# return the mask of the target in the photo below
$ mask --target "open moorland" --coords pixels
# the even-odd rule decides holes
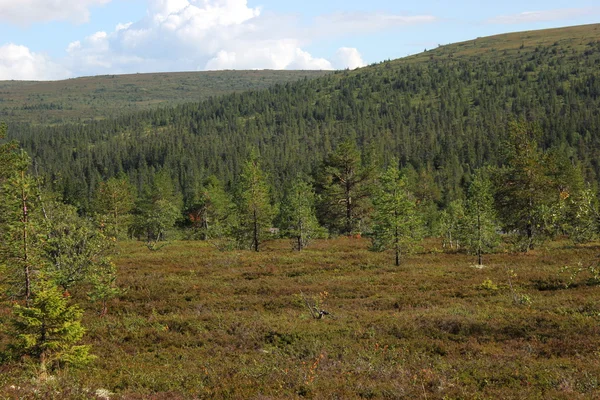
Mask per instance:
[[[119,244],[119,285],[127,291],[110,303],[109,314],[100,319],[93,308],[85,310],[86,341],[98,359],[85,370],[64,370],[40,387],[30,368],[12,364],[1,366],[0,389],[3,398],[98,398],[109,391],[113,399],[270,398],[307,398],[508,399],[535,398],[590,399],[599,393],[600,304],[599,289],[590,275],[562,269],[566,266],[595,265],[600,248],[596,245],[575,247],[565,240],[528,253],[487,255],[484,268],[475,268],[473,256],[442,252],[440,241],[428,240],[421,251],[406,258],[401,267],[392,267],[392,254],[368,252],[366,239],[343,238],[319,241],[303,252],[291,252],[288,240],[270,242],[262,253],[246,251],[222,252],[205,242],[173,242],[155,253],[136,241]],[[306,302],[330,313],[319,320],[312,317]],[[1,313],[2,327],[8,315],[6,308]]]
[[[109,76],[57,82],[0,82],[0,123],[0,161],[0,399],[359,399],[600,399],[600,24],[560,29],[508,34],[439,47],[408,58],[375,64],[355,71],[321,72],[226,72]]]

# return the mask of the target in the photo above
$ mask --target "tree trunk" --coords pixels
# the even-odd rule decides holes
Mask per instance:
[[[399,236],[398,229],[396,225],[395,232],[395,264],[396,266],[400,266],[400,253]]]
[[[351,191],[351,187],[349,182],[347,181],[345,186],[346,204],[346,225],[345,229],[347,234],[351,234],[353,226],[352,225],[352,198],[350,193]]]
[[[259,245],[258,228],[258,224],[256,210],[254,210],[253,213],[253,246],[255,251],[259,253]]]
[[[28,249],[28,219],[27,198],[27,194],[25,190],[25,172],[21,170],[21,190],[22,212],[22,227],[23,249],[23,254],[25,281],[25,295],[26,305],[29,305],[29,301],[31,296],[31,281],[29,264]]]
[[[481,223],[481,219],[480,214],[479,212],[477,216],[478,228],[478,246],[477,250],[478,254],[478,265],[482,266],[482,242]]]

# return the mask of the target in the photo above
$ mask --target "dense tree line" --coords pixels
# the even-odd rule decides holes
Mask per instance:
[[[582,48],[570,48],[559,43],[505,58],[437,58],[427,63],[387,62],[357,71],[345,71],[318,79],[276,86],[268,90],[254,91],[211,99],[205,102],[155,110],[87,124],[60,125],[49,127],[11,125],[10,134],[20,141],[53,186],[69,202],[85,212],[91,209],[94,194],[100,182],[124,173],[139,193],[160,170],[167,170],[186,208],[193,206],[199,183],[214,175],[229,189],[236,185],[251,147],[258,149],[275,196],[282,199],[286,183],[300,174],[315,176],[320,162],[345,140],[355,141],[362,154],[372,153],[376,161],[386,165],[395,157],[402,167],[411,167],[426,181],[431,182],[431,202],[442,209],[456,199],[465,199],[468,184],[474,171],[486,164],[499,166],[507,161],[502,145],[508,140],[509,122],[520,118],[537,123],[541,133],[537,141],[542,150],[553,149],[559,156],[580,162],[584,169],[585,179],[596,187],[600,171],[599,157],[600,141],[600,42],[591,42]]]
[[[284,187],[284,196],[278,196],[264,167],[264,158],[256,147],[250,151],[238,180],[227,187],[215,175],[196,184],[191,207],[185,204],[168,170],[161,169],[138,191],[125,174],[100,182],[87,211],[88,224],[94,223],[102,234],[117,240],[135,238],[146,241],[150,249],[157,250],[165,239],[183,237],[210,241],[223,249],[234,247],[259,251],[264,241],[276,237],[290,237],[293,249],[302,250],[315,238],[331,235],[369,236],[375,251],[394,249],[396,266],[401,264],[401,254],[417,246],[423,236],[440,236],[452,248],[471,252],[482,264],[483,254],[495,251],[500,243],[500,234],[505,233],[517,251],[527,251],[559,235],[568,235],[576,244],[592,240],[598,235],[599,211],[596,193],[586,181],[584,166],[553,148],[544,150],[537,141],[543,136],[538,124],[521,119],[510,123],[502,147],[504,161],[499,165],[486,165],[473,171],[462,197],[456,199],[443,209],[438,208],[439,189],[427,171],[417,172],[412,165],[403,166],[397,158],[385,165],[370,151],[361,153],[354,140],[344,140],[320,161],[313,176],[299,175]],[[80,226],[84,233],[93,229],[80,223],[73,206],[51,206],[45,213],[58,215],[56,227],[46,245],[54,249],[47,257],[57,265],[70,265],[53,272],[57,284],[66,290],[72,282],[84,277],[95,257],[95,251],[72,251],[69,246],[78,249],[79,231],[68,226]],[[90,238],[91,249],[103,249]],[[23,198],[15,196],[17,206]],[[69,262],[59,262],[64,255]],[[68,240],[63,232],[69,231]]]

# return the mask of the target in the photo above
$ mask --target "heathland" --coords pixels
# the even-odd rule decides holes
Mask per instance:
[[[0,146],[0,399],[367,398],[465,399],[470,398],[594,398],[600,391],[598,354],[600,342],[600,205],[598,199],[600,167],[600,24],[495,36],[440,47],[403,59],[384,62],[354,71],[281,73],[228,71],[220,73],[91,78],[53,83],[10,82],[2,84],[11,109],[0,126]],[[19,90],[30,90],[28,106],[14,106]],[[116,116],[114,106],[134,99],[130,109]],[[210,87],[209,98],[193,87]]]

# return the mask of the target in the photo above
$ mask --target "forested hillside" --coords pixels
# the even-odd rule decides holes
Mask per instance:
[[[78,78],[61,81],[0,81],[0,120],[26,122],[37,124],[53,124],[69,122],[82,122],[113,117],[142,110],[204,100],[212,96],[217,96],[254,89],[264,89],[277,83],[291,82],[302,79],[319,77],[331,73],[327,71],[280,71],[265,70],[261,71],[218,71],[134,74],[130,75],[110,75]]]
[[[584,166],[587,181],[596,182],[600,173],[600,25],[579,27],[493,37],[438,48],[415,57],[383,63],[355,71],[343,71],[317,79],[277,85],[266,90],[250,91],[167,108],[155,109],[107,120],[47,127],[11,123],[8,135],[19,140],[54,186],[67,200],[86,210],[100,181],[124,172],[141,192],[156,171],[164,168],[175,182],[185,204],[191,204],[201,181],[213,173],[230,187],[237,179],[242,164],[253,147],[257,148],[279,198],[284,182],[300,173],[311,174],[343,138],[351,138],[385,164],[396,156],[402,166],[411,166],[425,178],[435,182],[437,193],[433,198],[439,206],[447,205],[454,199],[462,197],[473,170],[486,164],[499,165],[505,161],[504,148],[510,120],[526,119],[541,128],[540,145]]]
[[[600,268],[596,251],[600,234],[600,25],[479,39],[372,66],[186,104],[61,125],[17,122],[0,123],[0,391],[12,398],[279,398],[363,398],[418,397],[589,398],[599,391],[598,373]]]

